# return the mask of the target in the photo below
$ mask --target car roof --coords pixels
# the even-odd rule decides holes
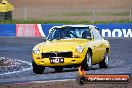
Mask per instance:
[[[52,28],[57,28],[70,27],[84,27],[95,28],[97,26],[91,25],[63,25],[61,26],[55,26]]]
[[[71,27],[88,27],[89,29],[98,28],[96,26],[92,25],[84,25],[80,24],[82,25],[79,24],[77,25],[67,25],[57,26],[53,26],[49,31],[49,32],[53,30],[51,29],[58,28]]]
[[[89,27],[94,25],[61,25],[64,27]]]

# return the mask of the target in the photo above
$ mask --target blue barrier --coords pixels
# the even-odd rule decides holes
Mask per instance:
[[[49,32],[49,28],[50,29],[54,26],[61,26],[63,24],[41,24],[42,29],[46,37],[47,35],[48,37]]]
[[[109,24],[92,24],[96,26],[100,29],[100,30],[103,37],[132,37],[132,23],[113,23]],[[16,36],[16,24],[0,24],[0,36]],[[64,24],[41,24],[41,29],[42,29],[41,33],[42,31],[45,35],[46,36],[48,35],[49,31],[50,28],[54,26],[59,26]],[[37,28],[40,29],[40,27]]]
[[[0,24],[0,36],[16,36],[16,24]]]
[[[113,23],[109,24],[92,24],[96,26],[100,29],[100,30],[103,37],[132,37],[132,23]],[[48,35],[49,31],[50,28],[54,26],[59,26],[63,24],[42,24],[42,28],[46,36]]]
[[[95,24],[95,26],[97,26],[100,30],[101,28],[102,36],[105,37],[132,37],[132,23],[113,23],[109,24]]]

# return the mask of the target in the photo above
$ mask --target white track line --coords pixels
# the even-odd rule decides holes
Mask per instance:
[[[28,64],[29,65],[33,65],[29,62],[20,60],[14,60],[17,61]]]
[[[62,82],[71,81],[75,81],[77,79],[61,79],[59,80],[55,80],[43,81],[31,81],[31,83],[41,83],[54,82]]]
[[[7,72],[7,73],[0,74],[0,76],[5,75],[7,75],[17,73],[23,72],[29,70],[33,69],[31,68],[26,68],[28,69],[24,69],[20,71]]]

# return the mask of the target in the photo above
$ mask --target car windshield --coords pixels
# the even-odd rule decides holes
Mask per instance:
[[[56,28],[52,29],[52,30],[49,35],[47,39],[48,40],[52,41],[53,40],[67,39],[72,38],[77,38],[86,39],[90,38],[91,35],[90,34],[89,28],[87,27],[66,27],[62,28]]]

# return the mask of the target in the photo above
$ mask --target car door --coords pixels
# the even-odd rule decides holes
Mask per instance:
[[[97,30],[95,27],[95,29],[97,33],[97,39],[100,46],[99,45],[100,51],[100,53],[99,58],[100,56],[99,61],[101,61],[104,57],[105,50],[105,46],[104,42],[105,44],[104,39],[101,35],[98,28]]]
[[[93,62],[94,60],[97,64],[99,62],[101,57],[102,57],[103,53],[102,55],[102,41],[101,43],[102,39],[101,36],[99,32],[96,28],[93,28],[92,30],[93,40],[94,44],[93,42]]]
[[[105,45],[106,42],[102,36],[101,43],[101,60],[104,59],[104,55],[106,51],[106,43]]]

